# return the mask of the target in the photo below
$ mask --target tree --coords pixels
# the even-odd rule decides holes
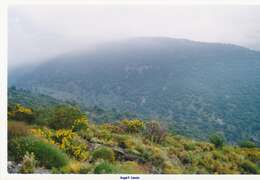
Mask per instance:
[[[219,133],[214,133],[216,134],[212,134],[209,138],[209,141],[214,144],[216,148],[222,148],[224,144],[225,140],[224,136],[223,135]]]
[[[79,108],[73,106],[67,105],[59,105],[55,107],[54,108],[50,114],[50,117],[48,117],[48,126],[54,129],[67,129],[72,128],[73,124],[74,124],[75,120],[80,119],[85,116],[80,110]]]
[[[253,142],[248,140],[246,140],[239,143],[239,145],[240,147],[245,148],[255,148],[256,146],[257,145]]]

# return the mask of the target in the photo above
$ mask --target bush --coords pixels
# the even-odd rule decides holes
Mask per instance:
[[[50,127],[57,130],[58,129],[68,129],[72,128],[73,124],[74,124],[75,120],[80,119],[84,117],[84,114],[81,113],[80,109],[72,106],[66,105],[60,105],[58,106],[57,106],[51,111],[50,116],[47,121],[48,121],[49,128]]]
[[[92,129],[90,128],[85,129],[87,130],[82,130],[77,132],[78,135],[85,140],[90,141],[94,136],[95,135]]]
[[[73,130],[60,129],[56,131],[52,131],[46,128],[41,128],[43,129],[37,129],[33,130],[33,134],[38,137],[46,139],[50,144],[54,144],[58,146],[59,148],[75,158],[80,161],[85,161],[89,158],[89,154],[85,140],[80,137],[77,133],[73,132],[71,131]]]
[[[88,127],[88,119],[86,117],[82,117],[80,118],[79,118],[75,120],[73,125],[72,128],[73,131],[77,131],[86,130]]]
[[[8,107],[8,119],[10,120],[23,121],[29,123],[30,123],[34,122],[35,118],[35,114],[31,108],[28,108],[23,106],[19,104],[17,104],[13,107]]]
[[[145,130],[145,134],[146,138],[150,139],[152,142],[157,143],[161,143],[165,138],[167,134],[167,132],[166,128],[163,128],[160,124],[160,123],[155,121],[151,121],[151,122],[146,123]]]
[[[184,146],[185,150],[190,151],[192,151],[196,149],[196,144],[191,142],[190,142],[186,144],[185,142]]]
[[[115,155],[112,149],[107,147],[101,147],[97,149],[93,152],[92,158],[94,161],[100,159],[106,160],[110,162],[113,162],[115,159]]]
[[[60,169],[53,169],[54,173],[58,173],[67,174],[71,173],[76,174],[86,174],[90,172],[91,170],[91,166],[89,164],[75,161],[71,161],[68,165]]]
[[[192,162],[192,153],[186,151],[182,151],[184,152],[180,152],[178,155],[179,160],[180,159],[182,163],[186,165],[187,164],[191,164]]]
[[[66,130],[60,129],[53,134],[52,139],[57,146],[58,144],[58,147],[66,152],[72,156],[74,156],[77,160],[84,161],[88,159],[89,157],[89,152],[87,151],[87,147],[84,140],[82,139],[75,133],[70,130]]]
[[[144,127],[144,122],[138,119],[133,119],[131,120],[125,119],[121,121],[120,124],[121,127],[125,132],[130,133],[138,133],[142,131]]]
[[[123,135],[115,135],[114,138],[118,145],[120,147],[124,149],[129,148],[127,149],[131,149],[135,148],[136,145],[132,137],[131,136]]]
[[[148,147],[144,152],[142,155],[146,161],[151,162],[154,166],[159,167],[161,167],[166,159],[167,159],[167,157],[164,151],[161,151],[163,150],[157,147]]]
[[[29,135],[29,131],[27,126],[24,122],[14,121],[9,121],[8,124],[8,138],[9,140],[16,137],[23,137]]]
[[[20,171],[22,173],[33,173],[36,166],[37,160],[36,162],[34,153],[29,153],[27,151],[23,158],[22,165]]]
[[[243,148],[255,148],[256,146],[256,144],[254,142],[250,141],[243,141],[241,142],[240,142],[239,146]]]
[[[67,155],[60,150],[54,145],[49,144],[41,140],[28,136],[30,137],[24,137],[12,139],[9,143],[8,148],[8,156],[12,157],[16,162],[20,162],[28,150],[29,153],[34,153],[34,154],[40,165],[44,166],[47,168],[57,167],[61,167],[67,164],[68,163],[68,159]]]
[[[256,174],[258,173],[257,166],[252,162],[248,160],[246,160],[242,162],[240,166],[242,168],[242,172],[252,174]]]
[[[89,173],[92,169],[92,167],[88,164],[82,164],[80,168],[79,174],[80,173],[81,174],[85,174]]]
[[[97,174],[113,174],[111,173],[115,172],[115,167],[111,164],[107,162],[102,162],[96,166],[94,170],[94,173]]]
[[[171,165],[173,164],[169,161],[166,161],[163,165],[162,173],[165,174],[179,174],[183,173],[181,168],[177,166]]]
[[[214,134],[212,134],[209,138],[210,142],[215,145],[216,148],[222,148],[224,144],[225,140],[224,136],[218,133]]]
[[[101,129],[100,126],[98,130],[97,128],[95,131],[95,137],[97,137],[99,139],[107,141],[111,140],[112,136],[111,132],[105,129]]]
[[[103,128],[110,131],[112,133],[119,134],[124,133],[124,130],[120,127],[120,123],[116,122],[117,123],[109,124],[111,123],[106,123],[102,125]]]
[[[118,173],[129,174],[142,174],[147,173],[143,167],[136,162],[134,161],[125,161],[127,162],[123,162],[119,167]]]

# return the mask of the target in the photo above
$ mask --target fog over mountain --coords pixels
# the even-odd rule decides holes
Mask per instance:
[[[258,50],[260,49],[259,35],[260,33],[260,24],[258,23],[260,18],[260,6],[246,6],[232,5],[226,6],[222,5],[214,6],[199,5],[195,6],[145,5],[131,5],[127,6],[121,5],[111,5],[107,6],[103,5],[76,6],[17,6],[9,6],[9,19],[8,23],[9,45],[9,69],[13,69],[24,65],[37,64],[51,59],[55,56],[65,53],[81,49],[85,50],[94,48],[98,44],[130,38],[143,36],[162,37],[181,38],[207,42],[214,42],[231,43]]]
[[[259,143],[259,136],[260,69],[259,56],[260,32],[260,6],[146,6],[116,6],[93,5],[89,6],[10,6],[8,20],[9,44],[8,60],[9,68],[9,84],[46,94],[58,99],[71,100],[87,105],[96,105],[106,109],[114,108],[120,111],[128,111],[134,113],[143,118],[159,118],[168,123],[171,128],[183,134],[204,139],[210,132],[222,131],[231,142],[241,139],[252,139]]]
[[[107,109],[116,109],[122,112],[128,111],[137,114],[140,118],[159,119],[167,123],[170,128],[180,133],[194,138],[205,139],[210,133],[218,131],[224,133],[229,142],[236,142],[241,139],[252,139],[259,143],[260,121],[260,52],[251,50],[243,47],[230,44],[210,43],[197,42],[184,39],[177,39],[161,37],[136,38],[105,44],[92,51],[71,53],[59,56],[34,68],[27,68],[24,74],[14,73],[10,82],[17,87],[48,95],[58,99],[73,101],[88,106],[95,105]]]

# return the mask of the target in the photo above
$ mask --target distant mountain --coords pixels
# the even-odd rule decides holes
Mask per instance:
[[[106,109],[114,108],[122,111],[129,111],[138,115],[142,118],[151,118],[160,119],[168,123],[170,127],[179,133],[197,138],[204,139],[211,133],[217,131],[223,132],[230,143],[243,139],[250,139],[260,143],[260,52],[255,51],[235,45],[227,44],[195,42],[183,39],[162,38],[158,37],[152,38],[135,38],[103,45],[91,51],[63,55],[31,69],[24,68],[22,74],[17,71],[10,74],[12,85],[39,92],[63,100],[73,100],[86,105],[96,105]]]

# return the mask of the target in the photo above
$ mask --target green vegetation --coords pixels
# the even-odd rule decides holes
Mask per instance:
[[[114,171],[115,173],[115,169],[113,165],[107,162],[103,162],[99,164],[95,167],[94,173],[99,174],[112,174]]]
[[[224,136],[218,133],[214,134],[212,134],[209,138],[210,142],[214,144],[216,148],[222,148],[224,144],[225,141]]]
[[[102,159],[110,162],[114,162],[115,158],[115,157],[114,153],[112,149],[107,147],[103,147],[96,149],[93,153],[92,158],[94,161],[100,159]]]
[[[28,151],[24,156],[22,162],[22,166],[20,170],[21,173],[33,173],[36,166],[37,160],[36,162],[34,153],[29,154]]]
[[[252,163],[251,161],[245,160],[246,161],[242,162],[241,166],[242,170],[242,172],[252,174],[257,174],[258,173],[258,169],[256,165],[257,164]]]
[[[243,141],[239,143],[239,146],[243,148],[255,148],[256,146],[257,145],[253,142],[248,140],[244,141]]]
[[[131,118],[123,116],[113,116],[113,118],[118,117],[117,121],[109,119],[109,116],[100,116],[107,113],[96,107],[90,112],[80,106],[80,108],[70,103],[66,103],[51,99],[49,101],[47,96],[38,97],[28,91],[22,91],[22,95],[19,95],[18,90],[12,89],[12,90],[18,98],[26,97],[22,102],[22,104],[18,104],[16,98],[9,101],[8,114],[8,159],[22,165],[20,173],[31,173],[39,167],[44,167],[55,173],[138,173],[144,174],[149,173],[178,174],[182,173],[187,174],[203,174],[207,173],[232,174],[258,174],[260,167],[260,150],[254,142],[246,140],[239,143],[240,147],[229,145],[222,134],[216,133],[209,137],[210,142],[197,141],[171,133],[167,128],[167,124],[163,124],[158,121],[144,121],[135,117]],[[93,122],[99,117],[103,119],[98,124]],[[43,102],[44,106],[39,106],[41,100]]]
[[[78,119],[82,117],[83,115],[80,111],[80,110],[81,109],[70,106],[63,105],[59,105],[54,108],[53,111],[50,112],[50,116],[47,120],[49,127],[53,128],[54,129],[69,129],[73,126],[75,119]]]
[[[46,142],[45,141],[45,140],[38,139],[32,136],[27,136],[29,137],[22,137],[18,138],[10,139],[8,143],[8,155],[10,159],[18,162],[22,161],[27,152],[36,154],[35,155],[35,157],[39,164],[46,167],[46,168],[59,167],[65,166],[68,162],[68,156],[55,146]]]
[[[210,142],[197,141],[171,133],[165,126],[156,121],[151,121],[147,122],[137,118],[118,120],[118,122],[97,124],[93,122],[79,109],[71,105],[60,105],[42,108],[40,112],[31,107],[28,107],[13,103],[9,108],[10,118],[8,122],[8,160],[17,163],[21,163],[22,167],[19,172],[24,173],[33,173],[37,168],[42,167],[49,169],[53,173],[94,173],[98,174],[107,173],[147,174],[151,173],[156,174],[238,174],[258,174],[260,167],[260,149],[247,142],[239,145],[242,147],[232,146],[225,142],[223,136],[219,134],[210,135]],[[13,114],[21,114],[19,111],[25,112],[30,112],[32,117],[34,117],[34,121],[27,121],[27,116],[18,116]],[[44,119],[48,119],[47,123],[43,126],[41,119],[46,111]],[[51,121],[56,122],[55,126]]]

